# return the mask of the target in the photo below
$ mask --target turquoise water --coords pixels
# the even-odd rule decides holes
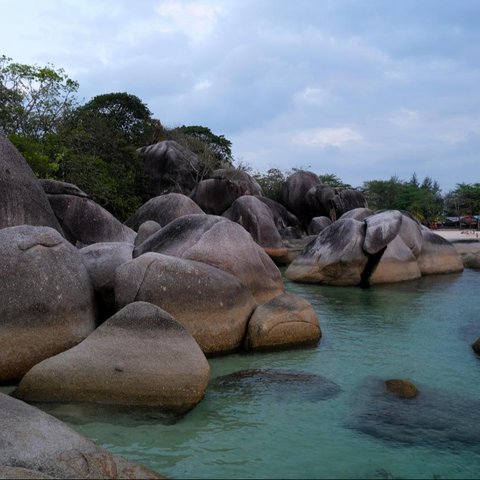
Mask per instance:
[[[470,344],[480,336],[480,272],[467,270],[461,275],[426,277],[416,281],[367,289],[327,287],[286,283],[287,289],[308,299],[319,314],[323,336],[316,348],[263,354],[237,355],[211,359],[211,385],[203,402],[178,422],[169,424],[141,415],[84,411],[72,406],[49,407],[49,411],[66,421],[76,430],[114,452],[142,463],[172,478],[478,478],[480,474],[480,358],[473,353]],[[415,400],[392,400],[379,389],[380,380],[406,378],[414,382],[421,391]],[[243,383],[222,385],[217,378],[248,369],[267,369],[258,382],[244,378]],[[309,381],[318,375],[338,385],[333,395],[324,395],[322,389]],[[291,381],[293,372],[301,372],[297,381]],[[269,374],[282,371],[269,382]]]

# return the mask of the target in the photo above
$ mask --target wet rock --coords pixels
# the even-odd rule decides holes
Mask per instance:
[[[329,217],[324,216],[321,216],[317,217],[313,217],[307,229],[307,233],[310,235],[317,235],[323,230],[327,227],[332,224],[332,222]]]
[[[141,224],[138,230],[137,236],[135,238],[134,246],[136,247],[142,243],[148,238],[162,228],[160,224],[152,220],[150,220]]]
[[[195,188],[190,195],[192,200],[206,213],[214,215],[221,215],[229,208],[235,200],[246,193],[245,189],[239,185],[227,179],[219,178],[221,179],[209,179],[203,180],[197,184]]]
[[[98,479],[102,478],[121,479],[162,478],[159,474],[143,466],[136,464],[109,452],[83,437],[55,418],[23,402],[0,393],[0,450],[0,474],[5,474],[8,479],[18,474],[18,478],[27,478],[31,470],[38,474],[29,478],[63,478],[67,479],[82,478]]]
[[[317,343],[321,336],[320,326],[317,316],[310,303],[296,295],[285,293],[258,307],[254,312],[248,324],[248,329],[245,344],[248,350],[276,349]]]
[[[181,414],[189,410],[203,399],[208,382],[209,368],[207,360],[192,337],[181,324],[165,311],[154,305],[143,302],[135,302],[126,306],[94,331],[89,337],[75,347],[36,365],[25,375],[14,393],[15,397],[31,402],[88,402],[113,405],[156,407],[164,411]]]
[[[315,241],[311,242],[300,255],[296,257],[285,272],[285,277],[293,281],[328,284],[333,285],[359,285],[362,280],[362,274],[367,264],[368,259],[362,248],[365,234],[365,223],[352,219],[343,219],[337,221],[320,232]]]
[[[203,263],[155,253],[146,253],[130,262],[124,264],[117,269],[115,287],[117,307],[120,308],[132,302],[140,300],[152,303],[161,307],[167,311],[190,332],[205,353],[210,354],[232,351],[238,348],[243,341],[247,327],[247,323],[256,304],[249,290],[234,276],[224,271]]]
[[[220,391],[227,390],[231,393],[261,395],[273,395],[280,400],[289,400],[293,401],[297,400],[314,402],[331,399],[336,397],[341,393],[341,389],[337,384],[326,378],[319,375],[303,372],[285,370],[269,369],[251,369],[249,370],[244,370],[220,377],[215,380],[213,387]]]
[[[71,347],[85,338],[95,328],[95,300],[90,278],[80,253],[55,230],[48,227],[18,226],[0,230],[0,310],[0,381],[13,381],[19,379],[36,363]]]
[[[1,131],[0,134],[0,229],[13,226],[22,225],[45,226],[53,228],[62,233],[62,230],[54,214],[46,196],[39,182],[23,157]]]
[[[204,213],[196,203],[188,197],[182,194],[176,193],[169,193],[151,199],[139,208],[124,224],[138,232],[140,225],[147,221],[154,221],[163,226],[169,223],[173,220],[182,216],[190,214],[202,214]]]
[[[121,223],[115,217],[102,207],[91,200],[87,198],[75,195],[51,194],[48,197],[53,210],[61,225],[67,239],[73,244],[81,247],[95,243],[110,242],[124,242],[133,244],[136,235],[134,231]]]
[[[406,399],[416,398],[419,393],[417,387],[411,382],[407,380],[396,379],[393,379],[385,381],[385,385],[388,391],[399,398]]]
[[[170,223],[134,249],[134,258],[150,251],[202,262],[228,272],[237,277],[251,292],[258,303],[264,303],[283,292],[283,283],[280,271],[261,247],[254,242],[250,234],[241,226],[225,218],[211,215],[188,215],[175,220]]]

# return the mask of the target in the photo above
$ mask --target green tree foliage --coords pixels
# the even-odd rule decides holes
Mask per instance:
[[[467,184],[465,183],[459,183],[455,189],[447,194],[445,198],[445,208],[447,215],[459,217],[469,215],[480,215],[480,183]]]
[[[13,63],[11,59],[3,55],[0,59],[0,128],[8,135],[14,134],[32,138],[43,138],[47,133],[55,132],[64,115],[75,106],[75,95],[78,89],[78,83],[70,79],[63,69],[56,69],[51,65],[42,67],[17,63]]]
[[[375,210],[386,209],[395,209],[408,211],[415,216],[418,220],[427,224],[439,220],[443,212],[443,200],[438,182],[437,182],[426,176],[421,184],[414,173],[410,181],[403,181],[394,175],[388,180],[374,180],[363,183],[363,192],[368,202],[369,207]]]
[[[277,168],[271,168],[265,173],[260,173],[258,172],[253,175],[255,179],[261,187],[265,196],[269,198],[278,202],[280,198],[282,187],[288,177],[289,173],[282,171]]]
[[[322,174],[318,176],[320,181],[324,184],[328,185],[335,188],[352,188],[352,186],[343,182],[336,174],[330,173],[326,173],[328,174]]]

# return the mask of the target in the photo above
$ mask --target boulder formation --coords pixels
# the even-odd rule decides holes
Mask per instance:
[[[133,256],[137,257],[147,252],[154,252],[197,261],[211,265],[234,275],[249,289],[258,303],[264,303],[282,293],[284,289],[281,273],[270,258],[259,245],[254,242],[250,234],[241,226],[223,217],[208,215],[187,215],[171,222],[134,249]]]
[[[308,235],[318,235],[321,231],[327,227],[332,224],[332,222],[329,217],[323,216],[313,217],[309,224],[307,230]]]
[[[233,168],[216,169],[210,176],[210,178],[217,179],[227,179],[241,187],[245,195],[251,195],[260,196],[264,194],[261,187],[255,179],[250,175],[247,172]]]
[[[274,222],[279,233],[282,239],[300,239],[304,233],[304,231],[297,217],[291,213],[281,204],[269,198],[261,196],[256,197],[267,205],[271,210]]]
[[[192,335],[206,354],[218,354],[238,349],[242,343],[250,316],[256,305],[255,301],[250,292],[236,277],[222,270],[200,262],[154,253],[146,253],[117,268],[115,286],[117,307],[121,308],[132,302],[145,301],[157,305],[172,314]]]
[[[88,402],[113,405],[154,407],[166,412],[182,415],[200,402],[204,396],[208,381],[209,367],[207,360],[190,334],[168,313],[156,306],[143,302],[136,302],[126,306],[94,331],[91,335],[75,347],[54,357],[49,358],[36,365],[26,374],[13,394],[17,398],[31,402]]]
[[[135,238],[134,245],[135,247],[139,245],[145,241],[149,237],[155,233],[162,228],[159,223],[152,220],[148,220],[140,225],[138,229],[137,235]]]
[[[6,137],[0,131],[0,229],[13,226],[22,225],[45,226],[53,228],[62,233],[62,230],[54,214],[46,196],[38,180],[24,158]]]
[[[154,471],[109,452],[77,433],[62,422],[38,409],[4,394],[0,393],[0,446],[0,475],[4,474],[6,478],[30,478],[57,478],[72,479],[76,478],[95,479],[103,478],[110,479],[122,479],[163,478]]]
[[[80,253],[55,230],[49,227],[17,226],[0,230],[0,310],[0,382],[19,380],[33,365],[42,360],[74,346],[92,332],[95,326],[95,301],[90,279]]]
[[[190,195],[191,199],[207,214],[220,215],[224,213],[232,204],[235,200],[245,194],[246,190],[240,185],[226,178],[205,179],[198,183]]]

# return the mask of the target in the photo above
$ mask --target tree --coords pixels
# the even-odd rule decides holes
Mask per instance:
[[[0,59],[0,129],[8,135],[14,134],[35,138],[43,138],[47,133],[55,132],[61,120],[74,106],[76,101],[75,97],[79,84],[68,77],[63,69],[55,69],[52,65],[42,66],[13,63],[12,59],[2,55]]]
[[[447,215],[450,215],[458,217],[469,215],[475,216],[480,215],[480,183],[467,184],[465,183],[459,183],[455,189],[447,194],[445,198],[445,208]]]
[[[318,176],[320,180],[322,183],[330,186],[336,188],[352,188],[351,185],[344,183],[336,174],[330,173],[326,173],[328,174],[322,174]]]
[[[278,202],[280,198],[280,194],[284,183],[285,183],[288,173],[284,172],[277,168],[271,168],[265,173],[260,173],[258,172],[253,175],[256,181],[258,182],[262,189],[265,197],[267,197]]]

